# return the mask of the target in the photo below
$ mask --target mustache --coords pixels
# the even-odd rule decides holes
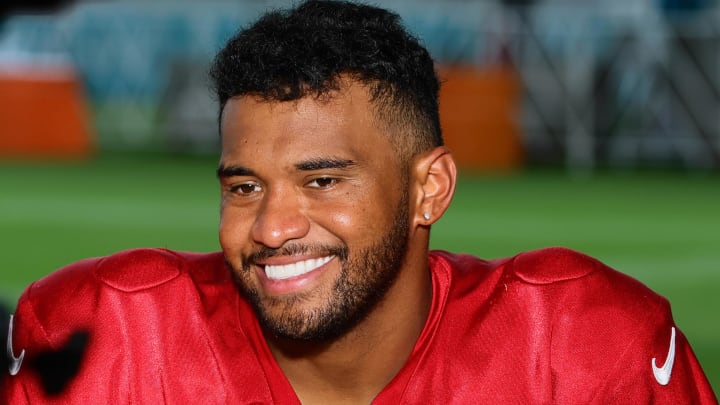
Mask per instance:
[[[296,244],[289,244],[278,248],[271,248],[264,246],[260,247],[252,253],[242,256],[243,269],[247,269],[252,265],[265,259],[281,256],[287,256],[311,254],[326,256],[332,255],[337,257],[341,260],[346,260],[348,257],[348,248],[344,245],[332,245],[318,244],[314,245]]]

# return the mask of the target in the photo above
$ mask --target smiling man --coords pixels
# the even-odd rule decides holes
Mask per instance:
[[[636,281],[585,255],[563,248],[550,248],[492,261],[428,249],[430,227],[447,210],[455,191],[456,167],[448,150],[443,146],[438,115],[438,82],[429,53],[403,28],[396,14],[370,6],[343,2],[309,1],[289,10],[271,12],[232,38],[217,56],[211,72],[220,104],[219,119],[222,151],[217,172],[221,190],[220,253],[203,254],[142,248],[73,264],[31,285],[21,298],[6,341],[10,364],[4,395],[13,403],[195,403],[282,404],[669,403],[717,403],[689,344],[674,323],[666,301]]]

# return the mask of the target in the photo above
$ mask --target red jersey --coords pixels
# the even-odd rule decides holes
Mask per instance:
[[[640,283],[586,256],[567,249],[552,248],[520,254],[508,259],[485,261],[471,256],[435,251],[430,256],[433,292],[431,309],[423,330],[405,366],[374,400],[374,404],[567,403],[614,403],[695,404],[718,403],[684,335],[675,327],[667,301]],[[199,254],[143,249],[77,262],[32,284],[20,297],[7,350],[18,373],[4,378],[3,395],[13,404],[64,403],[171,403],[295,404],[299,401],[268,348],[251,307],[236,290],[221,253]],[[42,356],[62,350],[77,331],[86,331],[86,344],[76,360],[74,375],[62,384],[59,392],[48,393],[48,382],[43,379]],[[73,362],[55,362],[60,369]]]

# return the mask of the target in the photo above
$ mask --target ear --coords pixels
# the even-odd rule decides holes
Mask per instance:
[[[457,169],[454,160],[446,147],[437,147],[431,151],[416,158],[413,162],[414,178],[414,209],[411,214],[413,226],[429,226],[440,218],[448,208],[454,195],[456,183]]]

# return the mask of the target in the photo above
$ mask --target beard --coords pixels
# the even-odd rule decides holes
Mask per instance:
[[[322,297],[319,304],[310,309],[301,309],[300,303],[310,298],[303,295],[295,295],[287,297],[270,297],[262,298],[256,289],[243,279],[241,273],[231,267],[236,284],[253,308],[262,327],[279,339],[320,343],[331,341],[343,335],[364,319],[381,300],[397,278],[408,248],[409,223],[408,212],[408,197],[406,189],[396,210],[393,223],[386,233],[377,238],[374,243],[355,252],[350,252],[346,244],[339,244],[334,246],[318,245],[288,245],[278,249],[263,247],[243,258],[241,271],[246,274],[250,272],[252,264],[257,260],[274,256],[310,253],[325,255],[334,255],[340,262],[341,268],[339,276],[326,296]]]

